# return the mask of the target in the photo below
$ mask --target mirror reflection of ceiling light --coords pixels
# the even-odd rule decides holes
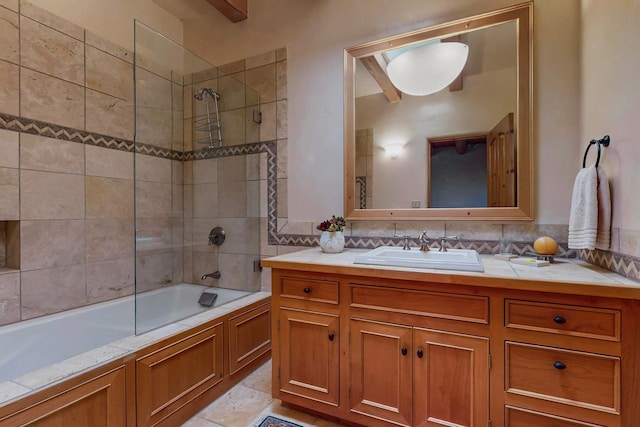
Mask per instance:
[[[409,95],[420,96],[428,95],[442,90],[454,81],[461,72],[467,60],[469,50],[467,44],[456,42],[443,42],[439,43],[430,43],[404,52],[391,60],[387,67],[387,75],[396,88]]]

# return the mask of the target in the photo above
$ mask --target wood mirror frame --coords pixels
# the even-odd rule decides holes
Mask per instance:
[[[531,114],[532,110],[532,14],[533,4],[529,2],[451,22],[440,24],[419,30],[348,48],[344,52],[344,213],[346,218],[352,220],[437,220],[456,221],[465,220],[520,221],[533,220],[534,212],[534,196],[532,122]],[[517,147],[516,170],[516,207],[444,208],[392,209],[357,209],[355,203],[359,199],[356,194],[355,169],[355,61],[373,54],[429,40],[450,37],[499,24],[515,20],[517,31],[517,106],[516,123]]]

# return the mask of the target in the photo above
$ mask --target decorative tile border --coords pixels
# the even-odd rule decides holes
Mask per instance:
[[[373,237],[345,236],[345,247],[356,249],[373,249],[380,246],[401,246],[403,242],[404,238],[396,237]],[[471,249],[483,254],[494,254],[499,252],[499,240],[459,240],[448,242],[451,248],[460,249]],[[279,234],[273,238],[278,242],[269,244],[275,244],[293,246],[317,246],[319,243],[319,236],[315,235],[287,234]],[[514,253],[518,255],[522,255],[528,252],[533,252],[534,250],[530,242],[512,242],[512,248]],[[577,258],[576,250],[568,249],[565,244],[560,244],[556,257],[573,258]],[[439,248],[439,242],[432,241],[430,248]],[[417,238],[411,240],[411,246],[417,247]]]
[[[580,249],[578,252],[580,258],[590,263],[615,272],[628,278],[636,281],[640,281],[640,258],[638,258],[610,251],[605,251],[597,249],[593,250]]]
[[[0,129],[32,134],[57,139],[87,144],[105,148],[133,152],[134,146],[134,142],[129,140],[117,138],[101,134],[84,131],[40,121],[11,115],[10,114],[0,113]]]
[[[367,188],[366,187],[367,183],[366,182],[366,176],[357,176],[355,179],[356,184],[360,184],[359,199],[359,208],[362,209],[366,209],[366,192]]]

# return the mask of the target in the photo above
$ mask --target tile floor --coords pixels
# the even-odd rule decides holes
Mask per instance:
[[[183,427],[256,427],[265,416],[269,415],[288,420],[306,427],[338,427],[342,425],[282,406],[280,400],[271,398],[271,360],[263,365],[238,384],[201,411],[183,425]]]

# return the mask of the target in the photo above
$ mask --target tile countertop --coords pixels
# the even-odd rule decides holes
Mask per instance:
[[[309,249],[269,258],[263,259],[261,264],[265,267],[314,272],[330,272],[339,274],[390,279],[413,280],[428,282],[523,290],[531,290],[580,295],[640,299],[640,283],[613,272],[577,259],[556,258],[554,263],[545,267],[537,267],[515,264],[496,258],[492,255],[480,255],[484,265],[484,273],[447,270],[424,269],[371,265],[353,264],[355,256],[368,252],[362,249],[347,249],[337,254],[323,253],[319,247]]]

